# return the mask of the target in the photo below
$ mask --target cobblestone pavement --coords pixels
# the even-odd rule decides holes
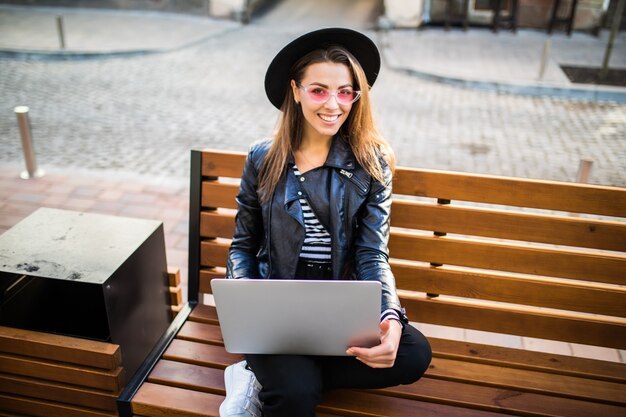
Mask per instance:
[[[13,106],[28,105],[39,164],[44,167],[80,168],[131,173],[163,180],[174,180],[187,178],[189,149],[207,147],[245,150],[252,141],[270,134],[278,115],[266,100],[263,89],[264,71],[274,52],[299,31],[252,24],[209,39],[202,43],[185,49],[156,55],[90,60],[60,61],[40,61],[0,60],[0,142],[2,163],[21,164],[22,156]],[[568,181],[575,180],[579,159],[588,157],[594,161],[591,183],[626,186],[626,105],[608,102],[590,102],[542,97],[528,97],[469,90],[422,80],[384,68],[373,92],[379,124],[398,154],[401,165]]]

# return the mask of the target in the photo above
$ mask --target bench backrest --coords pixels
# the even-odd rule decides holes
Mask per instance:
[[[399,167],[393,181],[392,229],[389,246],[392,267],[403,304],[411,321],[623,349],[626,349],[626,206],[626,188],[600,186],[407,168]],[[192,302],[197,293],[210,293],[210,279],[224,276],[226,258],[232,235],[237,204],[235,200],[246,154],[237,151],[192,151],[190,214],[189,295]]]

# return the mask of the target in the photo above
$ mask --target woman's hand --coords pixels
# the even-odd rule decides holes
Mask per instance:
[[[396,320],[386,320],[380,323],[381,339],[381,343],[371,348],[366,348],[352,347],[348,349],[346,353],[351,356],[355,356],[359,360],[365,364],[373,368],[391,368],[394,364],[402,333],[402,324]]]

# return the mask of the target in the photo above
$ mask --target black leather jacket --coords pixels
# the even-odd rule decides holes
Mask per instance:
[[[333,278],[337,280],[379,280],[382,284],[381,312],[390,308],[402,311],[396,291],[394,277],[389,266],[387,246],[390,228],[391,186],[391,170],[385,164],[385,184],[375,180],[359,165],[348,143],[337,135],[333,140],[325,165],[329,169],[330,203],[327,208],[328,213],[318,213],[318,217],[329,219],[330,225]],[[294,277],[305,234],[302,211],[298,193],[301,189],[292,170],[288,169],[279,182],[271,199],[261,205],[257,195],[257,178],[263,160],[269,149],[271,141],[267,140],[252,144],[245,164],[237,200],[238,208],[235,231],[229,253],[227,267],[227,278],[261,278],[288,279]],[[405,320],[404,314],[399,314]]]

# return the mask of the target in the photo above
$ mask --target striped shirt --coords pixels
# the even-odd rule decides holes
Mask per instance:
[[[302,209],[304,219],[305,231],[305,239],[299,257],[309,262],[316,263],[331,263],[331,236],[323,225],[319,220],[313,211],[307,199],[304,197],[299,199]],[[301,174],[295,164],[293,167],[296,178],[300,181]]]
[[[303,213],[305,228],[305,239],[299,257],[307,262],[314,263],[331,263],[331,237],[312,209],[307,199],[304,197],[299,199]],[[387,309],[381,313],[380,321],[391,320],[396,320],[400,321],[400,315],[395,309]],[[295,164],[293,170],[299,183],[302,175]]]

